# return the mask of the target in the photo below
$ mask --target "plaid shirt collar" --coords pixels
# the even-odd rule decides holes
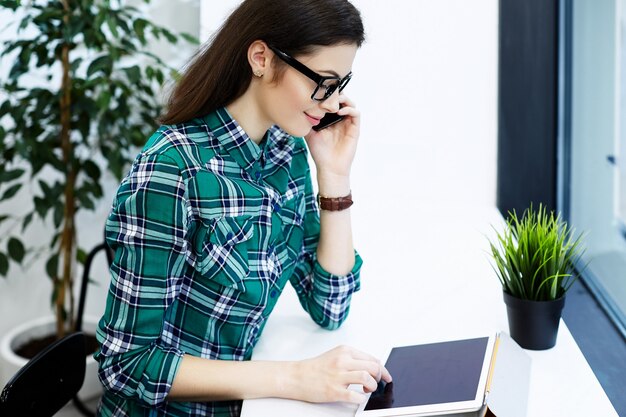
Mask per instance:
[[[289,135],[277,126],[272,126],[266,133],[260,144],[256,144],[248,135],[239,124],[230,114],[226,108],[220,108],[215,111],[207,115],[203,119],[207,126],[211,135],[216,138],[220,146],[229,153],[238,164],[246,171],[251,174],[257,172],[265,163],[265,154],[270,150],[289,138]]]
[[[260,160],[262,153],[262,147],[258,145],[252,140],[238,123],[228,112],[225,108],[220,108],[206,116],[204,119],[211,133],[219,142],[220,146],[230,154],[241,167],[248,171],[254,167]]]

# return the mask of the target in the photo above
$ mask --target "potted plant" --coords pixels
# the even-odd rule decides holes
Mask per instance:
[[[540,204],[536,211],[532,206],[525,210],[520,220],[514,210],[510,213],[503,230],[497,233],[497,238],[495,243],[490,240],[491,255],[495,264],[494,269],[502,285],[511,336],[523,348],[537,350],[548,349],[554,346],[566,293],[578,276],[576,268],[584,251],[581,247],[581,235],[574,237],[574,232],[562,218],[560,214],[556,215]]]
[[[3,232],[0,238],[0,276],[7,276],[11,263],[29,265],[40,257],[45,256],[45,272],[52,282],[51,298],[56,318],[54,335],[57,339],[74,329],[76,318],[73,285],[77,264],[85,261],[86,252],[77,240],[76,215],[80,210],[94,210],[96,201],[103,196],[102,172],[104,168],[120,178],[130,160],[156,126],[155,121],[161,110],[157,92],[167,77],[177,74],[149,50],[149,42],[158,39],[174,44],[182,38],[189,42],[198,43],[191,35],[174,33],[149,21],[140,9],[124,4],[124,0],[40,0],[36,1],[0,0],[0,9],[10,10],[17,19],[7,24],[17,26],[18,37],[4,43],[0,51],[3,62],[13,61],[7,78],[0,80],[0,202],[4,203],[16,199],[25,184],[31,183],[36,191],[31,195],[32,207],[16,213],[0,213]],[[53,229],[45,244],[39,247],[21,237],[37,217]]]

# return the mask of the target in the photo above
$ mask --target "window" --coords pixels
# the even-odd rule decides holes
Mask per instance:
[[[561,66],[560,137],[561,165],[568,165],[559,171],[562,175],[559,188],[561,209],[575,229],[586,234],[586,247],[584,280],[620,330],[626,335],[626,70],[626,0],[610,0],[602,2],[590,2],[586,0],[562,0],[561,4],[566,11],[561,26],[562,41]]]

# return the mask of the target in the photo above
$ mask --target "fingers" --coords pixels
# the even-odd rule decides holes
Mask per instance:
[[[341,401],[355,404],[359,404],[363,403],[366,399],[367,398],[365,395],[349,389],[346,389],[343,395],[343,399],[341,399]]]
[[[345,116],[349,116],[353,118],[357,118],[360,117],[360,111],[355,108],[351,107],[342,107],[337,113],[338,115]]]
[[[392,382],[393,379],[390,373],[387,369],[387,368],[381,365],[381,369],[382,373],[381,372],[381,377],[386,383]]]
[[[368,360],[354,360],[353,365],[351,370],[362,370],[366,371],[370,375],[377,381],[379,381],[382,375],[382,370],[383,366],[376,360],[372,361]]]
[[[353,362],[347,366],[349,370],[365,370],[379,382],[381,378],[386,382],[392,382],[392,377],[388,370],[383,366],[377,358],[369,354],[347,346],[341,346],[337,349],[342,349],[353,358]]]
[[[341,93],[339,100],[341,107],[337,112],[337,114],[344,116],[356,117],[360,117],[360,111],[357,110],[355,103],[346,96]]]
[[[297,373],[305,376],[307,382],[302,387],[302,392],[297,398],[315,402],[328,402],[339,401],[360,404],[367,398],[366,394],[375,391],[381,378],[388,382],[392,381],[391,376],[385,367],[374,357],[368,354],[347,346],[339,346],[315,358],[303,361],[305,367],[303,372]],[[362,390],[355,391],[349,387],[353,385],[362,387]]]
[[[345,106],[356,108],[356,105],[354,101],[349,98],[349,97],[342,93],[341,93],[339,97],[339,101],[340,105]]]
[[[359,371],[353,371],[347,372],[344,376],[344,382],[347,386],[351,384],[357,384],[363,386],[364,391],[369,392],[376,391],[378,383],[376,379],[372,375],[366,371],[361,370]]]

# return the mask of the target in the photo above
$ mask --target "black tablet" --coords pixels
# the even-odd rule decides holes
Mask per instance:
[[[393,382],[386,384],[379,384],[379,389],[370,395],[369,400],[358,409],[356,416],[369,417],[380,417],[409,415],[430,415],[457,412],[469,412],[478,410],[482,407],[496,336],[391,348],[385,365],[393,377]]]

